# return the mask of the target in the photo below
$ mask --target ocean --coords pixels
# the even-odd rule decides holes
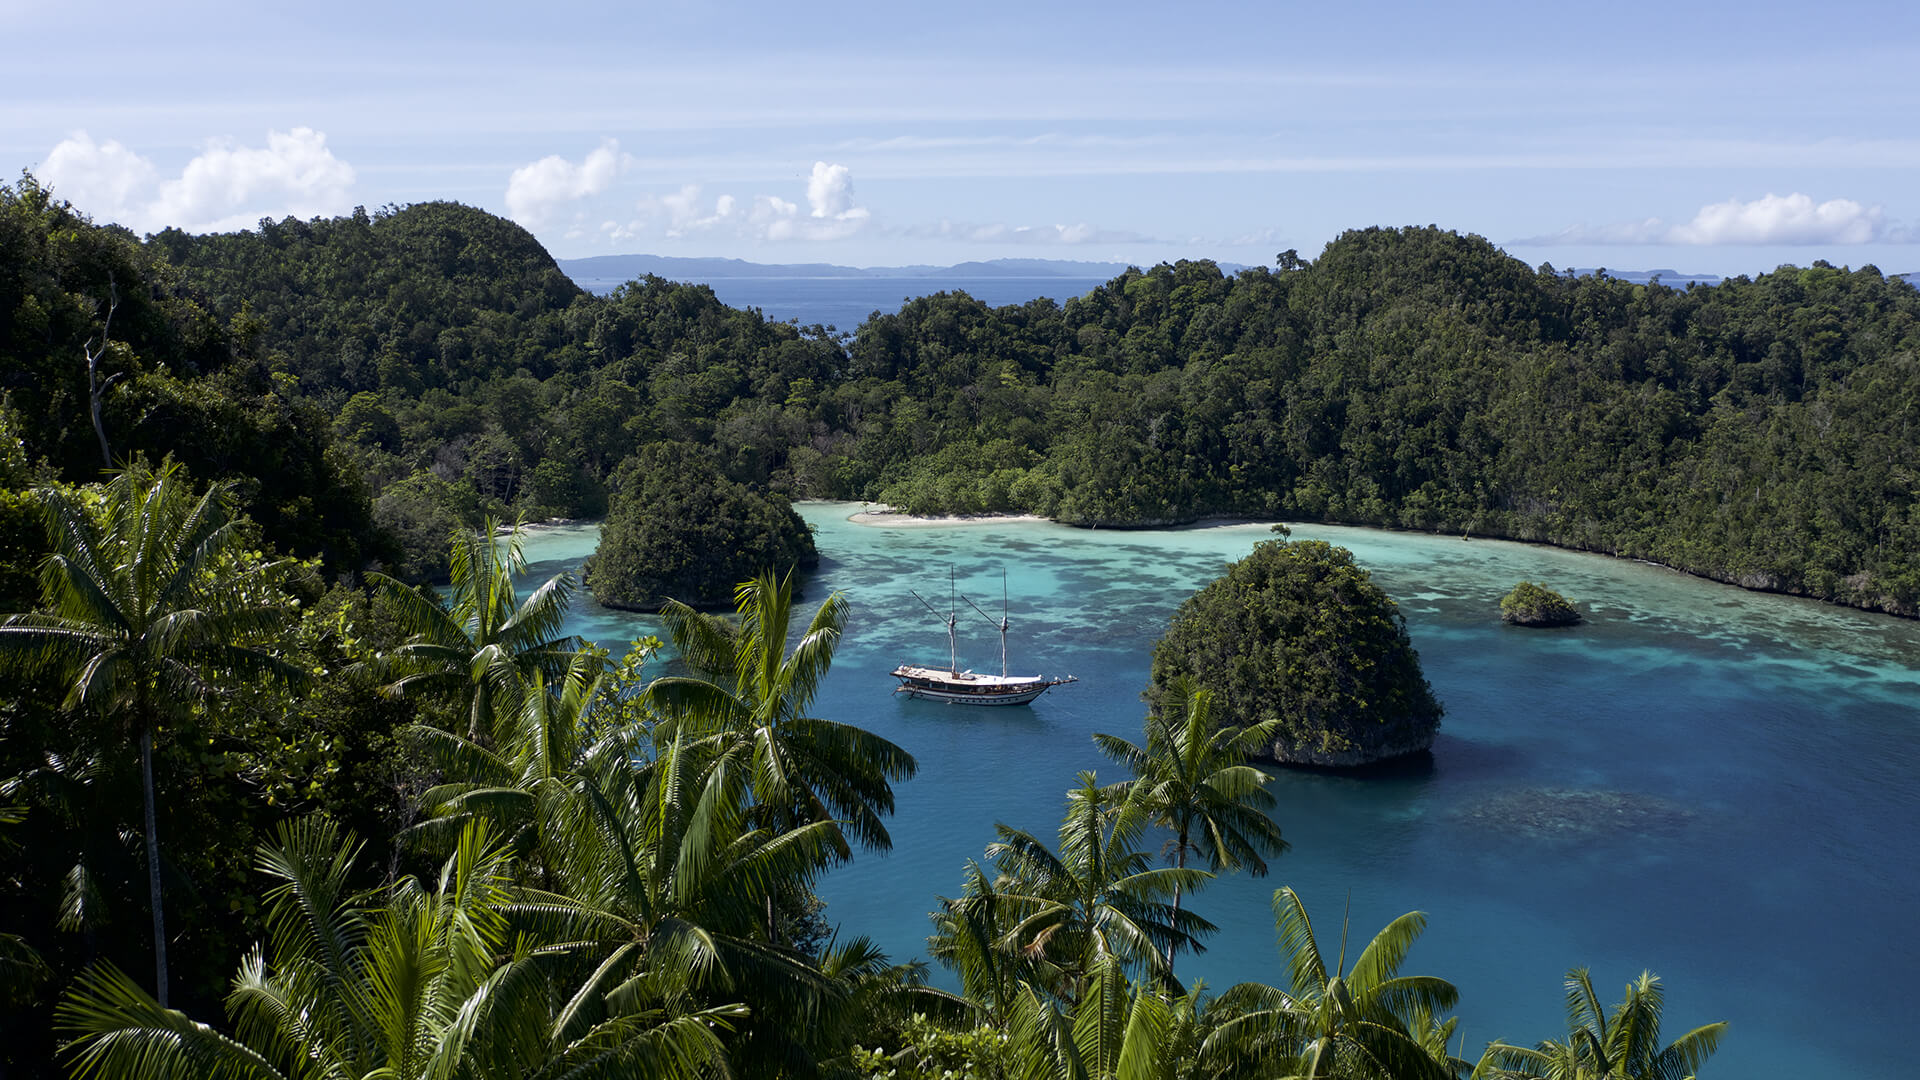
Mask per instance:
[[[734,307],[759,309],[771,321],[797,321],[801,326],[822,325],[850,334],[875,313],[895,314],[909,298],[961,290],[993,307],[1020,304],[1045,296],[1061,304],[1106,282],[1106,278],[1041,277],[891,277],[869,278],[772,277],[718,277],[707,282],[722,302]],[[625,279],[582,277],[576,281],[582,288],[603,295],[625,283]]]
[[[1920,623],[1710,583],[1644,564],[1515,543],[1299,524],[1293,536],[1344,545],[1400,605],[1446,717],[1429,762],[1370,776],[1276,769],[1277,818],[1292,846],[1266,878],[1224,877],[1191,897],[1188,906],[1221,927],[1204,954],[1179,958],[1178,974],[1219,991],[1243,979],[1284,984],[1269,900],[1280,883],[1301,891],[1328,953],[1338,948],[1343,911],[1360,942],[1409,909],[1430,920],[1404,971],[1446,977],[1460,988],[1460,1054],[1473,1059],[1487,1041],[1564,1038],[1561,977],[1585,965],[1609,1004],[1645,968],[1664,980],[1667,1038],[1716,1019],[1732,1025],[1704,1076],[1761,1079],[1911,1076],[1910,1001],[1897,989],[1920,964],[1909,911],[1920,880]],[[1095,731],[1139,739],[1150,648],[1179,603],[1270,533],[1259,524],[1118,533],[1011,520],[893,528],[851,522],[859,504],[801,503],[823,559],[808,585],[807,609],[832,590],[845,594],[854,614],[814,711],[877,731],[916,755],[919,775],[898,787],[890,855],[861,854],[822,883],[829,920],[874,938],[898,961],[923,956],[930,912],[1005,822],[1051,840],[1079,770],[1123,776],[1092,744]],[[950,567],[963,590],[992,612],[1007,573],[1014,672],[1078,675],[1029,707],[984,709],[905,700],[886,673],[901,661],[945,661],[946,631],[909,593],[944,591]],[[1571,630],[1523,630],[1499,622],[1497,599],[1520,579],[1546,583],[1577,601],[1589,621]],[[537,577],[578,565],[596,542],[594,526],[535,531],[527,547]],[[570,627],[615,650],[656,623],[581,599]],[[961,661],[987,671],[999,663],[995,629],[978,619],[962,622]]]

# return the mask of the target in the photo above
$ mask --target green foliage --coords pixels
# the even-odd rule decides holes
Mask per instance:
[[[1575,968],[1565,978],[1568,1036],[1565,1042],[1547,1040],[1530,1049],[1497,1041],[1490,1044],[1472,1073],[1473,1080],[1665,1080],[1694,1076],[1716,1049],[1728,1026],[1723,1021],[1692,1029],[1666,1046],[1661,1045],[1661,1022],[1664,1009],[1664,988],[1650,971],[1627,984],[1623,999],[1610,1010],[1604,1007],[1595,992],[1587,968]]]
[[[95,479],[102,464],[90,417],[86,353],[101,354],[103,422],[115,461],[140,453],[174,457],[204,479],[232,481],[243,508],[261,527],[265,540],[292,554],[324,557],[331,572],[355,571],[370,558],[392,558],[389,542],[372,525],[366,489],[329,449],[328,424],[315,404],[299,399],[290,380],[277,377],[250,339],[222,320],[156,247],[140,245],[124,228],[96,226],[25,175],[17,185],[0,185],[0,346],[0,387],[21,420],[16,432],[30,457],[47,461],[59,478],[79,482]]]
[[[203,737],[195,707],[214,697],[217,686],[252,680],[296,681],[302,673],[275,650],[289,598],[281,589],[284,564],[268,564],[246,546],[251,538],[232,514],[231,491],[221,484],[197,493],[181,467],[169,460],[157,468],[138,458],[88,499],[58,488],[37,489],[52,553],[41,567],[43,610],[0,620],[0,652],[12,667],[47,670],[63,691],[60,709],[79,722],[66,731],[19,732],[42,757],[20,781],[72,846],[52,847],[41,856],[68,863],[57,900],[62,928],[88,931],[105,918],[107,884],[131,868],[101,850],[104,835],[117,824],[102,786],[108,776],[133,780],[114,764],[137,745],[145,871],[157,1000],[166,1002],[170,987],[154,746],[161,735],[190,749]]]
[[[596,551],[585,571],[596,600],[607,607],[656,611],[672,600],[702,609],[726,606],[737,582],[762,572],[782,574],[796,567],[811,568],[819,561],[810,530],[788,504],[725,478],[701,450],[682,444],[658,444],[647,447],[623,465],[615,482],[615,496]]]
[[[1237,1068],[1247,1074],[1359,1080],[1453,1080],[1455,1061],[1426,1045],[1433,1018],[1454,1006],[1458,991],[1442,978],[1400,975],[1409,951],[1426,924],[1422,912],[1410,912],[1389,923],[1361,948],[1350,967],[1346,962],[1346,926],[1341,927],[1341,952],[1334,965],[1327,965],[1303,902],[1293,889],[1284,886],[1273,894],[1276,931],[1290,978],[1285,989],[1245,982],[1227,990],[1219,1003],[1230,1015],[1215,1036]]]
[[[898,1050],[856,1048],[851,1060],[857,1075],[868,1080],[1006,1080],[1016,1075],[1015,1058],[1005,1031],[987,1024],[958,1031],[936,1023],[924,1015],[915,1015],[900,1034]]]
[[[122,378],[108,396],[119,417],[152,398],[217,436],[228,406],[182,410],[152,382],[158,376],[234,399],[205,378],[215,372],[272,389],[298,438],[264,489],[274,504],[298,485],[333,484],[310,508],[253,507],[274,542],[341,567],[369,555],[398,567],[400,553],[347,542],[366,533],[348,478],[356,469],[377,498],[412,476],[458,490],[386,501],[379,521],[408,531],[405,577],[431,573],[442,517],[596,515],[634,449],[663,440],[699,444],[728,479],[785,495],[884,500],[920,513],[1033,512],[1088,526],[1133,526],[1223,516],[1302,518],[1511,537],[1655,561],[1722,580],[1910,614],[1920,611],[1920,294],[1902,280],[1818,264],[1686,291],[1530,270],[1481,238],[1429,228],[1351,230],[1311,260],[1227,276],[1204,260],[1133,270],[1062,306],[1046,300],[994,309],[960,292],[920,298],[843,336],[727,308],[705,287],[644,278],[599,299],[576,290],[523,229],[475,209],[442,203],[195,238],[169,230],[146,243],[86,224],[27,179],[8,192],[9,270],[0,270],[0,303],[17,329],[0,346],[19,405],[37,424],[28,445],[74,477],[90,458],[73,352],[96,333],[113,287],[122,295],[108,367]],[[313,454],[299,402],[318,404],[345,455]],[[273,440],[241,429],[210,444],[272,449]]]
[[[1581,615],[1566,598],[1551,589],[1523,580],[1500,600],[1501,617],[1505,622],[1529,626],[1556,626],[1571,625],[1581,621]]]
[[[275,883],[268,894],[270,945],[249,955],[234,977],[227,1004],[232,1036],[164,1008],[113,967],[96,968],[82,978],[57,1012],[75,1074],[114,1078],[177,1076],[232,1078],[379,1076],[403,1080],[472,1075],[529,1077],[699,1076],[721,1060],[720,1034],[740,1010],[702,1010],[670,1016],[572,984],[548,948],[514,924],[508,862],[480,828],[470,829],[433,882],[403,879],[376,896],[353,895],[348,879],[359,845],[318,821],[282,828],[278,844],[261,848],[258,867]]]
[[[936,930],[929,940],[929,955],[958,973],[964,992],[999,1020],[1015,1016],[1022,996],[1034,989],[1072,1007],[1101,984],[1107,960],[1162,980],[1171,978],[1170,958],[1178,947],[1200,952],[1199,939],[1215,930],[1211,923],[1167,901],[1181,890],[1192,890],[1213,874],[1188,868],[1156,867],[1138,845],[1146,821],[1145,806],[1128,800],[1116,787],[1101,787],[1092,773],[1082,773],[1068,796],[1068,810],[1059,829],[1057,853],[1025,831],[998,824],[999,839],[986,849],[998,872],[991,880],[977,863],[969,862],[961,897],[941,900],[941,908],[931,914]]]
[[[560,633],[576,585],[570,571],[553,576],[522,601],[514,579],[527,571],[517,527],[502,539],[497,523],[488,518],[479,531],[457,530],[452,537],[450,562],[451,602],[443,605],[438,595],[377,574],[373,579],[407,635],[406,640],[370,663],[368,672],[387,684],[387,692],[397,697],[414,691],[451,692],[466,711],[466,738],[476,740],[495,738],[497,711],[516,707],[519,691],[537,676],[557,685],[569,669],[582,642],[576,637]]]
[[[1355,764],[1428,748],[1442,712],[1423,676],[1396,605],[1355,565],[1350,552],[1319,541],[1266,541],[1178,608],[1165,635],[1155,644],[1150,685],[1145,696],[1156,713],[1182,707],[1184,680],[1213,694],[1214,705],[1231,724],[1269,725],[1273,740],[1261,754],[1294,763]]]
[[[1246,868],[1255,877],[1268,872],[1263,856],[1276,856],[1288,849],[1279,826],[1265,812],[1275,801],[1264,789],[1272,776],[1245,763],[1249,755],[1269,749],[1279,725],[1278,718],[1250,727],[1216,724],[1212,716],[1212,692],[1189,687],[1181,699],[1167,702],[1168,710],[1150,713],[1146,721],[1147,745],[1143,748],[1112,735],[1096,734],[1093,738],[1104,754],[1130,767],[1135,778],[1123,785],[1129,801],[1142,807],[1154,824],[1172,832],[1171,858],[1174,866],[1185,868],[1189,854],[1200,854],[1213,872]],[[1182,893],[1176,884],[1172,909],[1179,911]],[[1169,951],[1167,963],[1170,972],[1174,961]]]
[[[661,611],[676,649],[697,676],[659,678],[649,684],[642,699],[665,719],[661,736],[685,738],[750,777],[756,822],[778,829],[814,822],[826,826],[838,858],[850,857],[849,838],[871,850],[887,851],[892,843],[882,819],[893,810],[892,782],[909,779],[918,767],[911,756],[890,741],[850,725],[807,715],[831,662],[847,618],[846,599],[836,594],[824,600],[795,642],[788,646],[793,615],[794,575],[763,572],[736,589],[737,625],[701,614],[684,604],[669,602]]]

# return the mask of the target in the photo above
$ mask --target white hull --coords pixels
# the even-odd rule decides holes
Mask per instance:
[[[891,673],[902,681],[895,691],[912,697],[958,704],[990,706],[1020,705],[1030,703],[1053,686],[1075,681],[1073,677],[1050,679],[1039,676],[1021,677],[981,675],[969,671],[916,667],[903,665]]]

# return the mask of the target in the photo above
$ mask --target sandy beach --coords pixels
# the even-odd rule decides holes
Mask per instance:
[[[927,527],[1014,522],[1044,522],[1049,519],[1035,515],[1015,515],[997,514],[930,516],[917,516],[876,505],[875,509],[863,510],[851,514],[847,520],[861,525],[896,528]]]

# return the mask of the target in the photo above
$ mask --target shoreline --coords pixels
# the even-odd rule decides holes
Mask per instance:
[[[1134,526],[1086,526],[1060,522],[1042,515],[994,513],[958,515],[915,515],[880,504],[871,504],[874,509],[863,509],[850,514],[845,520],[868,527],[903,528],[979,525],[1001,523],[1043,523],[1061,525],[1066,528],[1096,531],[1169,531],[1224,527],[1269,526],[1284,522],[1269,522],[1237,517],[1211,517],[1180,524],[1146,524]]]
[[[859,510],[848,516],[847,521],[870,527],[893,528],[907,528],[1030,522],[1046,523],[1052,519],[1026,513],[1021,515],[1000,514],[918,516],[895,510],[882,504],[871,504],[876,508]]]

